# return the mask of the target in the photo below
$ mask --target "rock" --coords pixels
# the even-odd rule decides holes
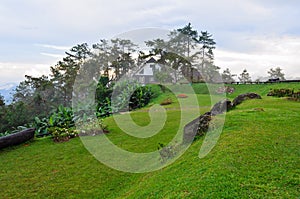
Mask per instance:
[[[215,104],[212,108],[211,111],[206,113],[195,119],[189,123],[184,127],[183,142],[183,144],[190,144],[194,139],[196,135],[201,136],[205,135],[205,133],[207,133],[209,129],[209,125],[211,121],[213,116],[224,113],[224,112],[228,111],[235,106],[241,103],[245,100],[250,99],[261,99],[261,96],[255,93],[245,93],[247,94],[243,94],[236,97],[232,103],[229,99],[224,99]],[[265,111],[261,108],[260,108],[256,110],[259,111]]]
[[[220,101],[214,105],[210,112],[212,113],[210,114],[214,116],[215,115],[221,114],[228,111],[232,108],[232,104],[230,100],[226,99],[224,99]]]
[[[198,130],[199,122],[201,116],[199,117],[198,117],[192,121],[187,124],[184,128],[183,141],[184,144],[191,144],[189,143],[193,142],[194,138],[196,135]]]
[[[238,96],[233,100],[232,105],[234,108],[237,105],[241,104],[244,101],[250,99],[261,99],[261,96],[255,93],[245,93],[247,94],[242,94]]]
[[[207,132],[209,127],[209,123],[211,120],[211,114],[212,113],[208,112],[195,119],[186,125],[184,128],[183,143],[191,143],[194,139],[196,135],[202,136],[203,135]]]
[[[202,136],[207,132],[209,128],[209,124],[212,119],[212,113],[210,112],[208,112],[204,114],[199,117],[199,123],[197,131],[197,135]]]

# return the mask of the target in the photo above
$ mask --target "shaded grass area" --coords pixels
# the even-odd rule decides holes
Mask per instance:
[[[219,140],[212,152],[202,159],[198,159],[198,154],[203,141],[203,137],[194,143],[176,162],[169,166],[155,172],[140,174],[134,174],[117,171],[110,168],[97,161],[84,147],[79,138],[73,139],[65,143],[54,143],[48,138],[35,140],[26,144],[5,149],[0,151],[0,198],[181,198],[185,197],[194,198],[298,198],[300,193],[300,104],[282,99],[265,96],[269,88],[264,88],[259,85],[236,85],[236,92],[230,98],[240,93],[251,92],[256,92],[263,95],[263,99],[246,101],[227,114],[223,131]],[[110,134],[107,135],[110,140],[124,149],[136,152],[147,152],[155,150],[159,142],[168,143],[173,137],[180,118],[179,102],[174,95],[169,96],[161,95],[152,105],[167,97],[174,97],[174,103],[166,106],[168,119],[165,127],[155,136],[145,139],[137,139],[124,133],[116,124],[112,117],[106,119],[105,123],[109,125]],[[139,126],[145,126],[151,122],[147,111],[149,107],[129,114]],[[197,111],[204,112],[210,109],[211,97],[200,93],[197,97],[200,105],[204,107]],[[187,104],[193,105],[191,98],[185,98]],[[287,89],[287,85],[275,84]],[[276,88],[272,83],[271,88]],[[122,118],[125,115],[117,115]]]

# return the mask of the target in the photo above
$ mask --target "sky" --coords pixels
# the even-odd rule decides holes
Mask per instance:
[[[96,43],[101,39],[109,39],[128,31],[146,28],[157,28],[169,30],[180,28],[190,22],[197,31],[206,30],[212,34],[217,44],[215,51],[215,64],[221,67],[221,71],[226,68],[231,69],[232,73],[240,74],[244,68],[248,70],[253,80],[258,77],[265,77],[269,68],[281,67],[287,78],[300,78],[300,23],[296,21],[300,18],[300,1],[296,0],[177,0],[153,0],[149,1],[139,0],[125,0],[121,1],[113,0],[107,1],[95,0],[0,0],[0,85],[13,82],[17,83],[24,80],[24,75],[38,76],[49,73],[49,68],[57,63],[64,56],[64,52],[70,49],[74,45],[86,42],[90,44]]]

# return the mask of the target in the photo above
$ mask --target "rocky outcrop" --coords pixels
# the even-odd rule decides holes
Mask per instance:
[[[31,129],[28,129],[21,131],[17,133],[11,134],[7,136],[1,137],[0,140],[0,149],[11,146],[21,144],[25,142],[34,138],[35,129],[33,128],[29,128]]]
[[[245,93],[247,94],[242,94],[238,96],[233,100],[232,105],[234,107],[240,104],[244,101],[250,99],[261,99],[261,96],[255,93]]]
[[[228,111],[232,108],[232,104],[230,100],[228,99],[224,99],[220,101],[214,105],[210,112],[211,112],[211,115],[216,115],[221,114]]]
[[[210,122],[212,118],[211,116],[211,112],[208,112],[204,114],[195,119],[186,125],[184,128],[183,143],[191,143],[194,139],[196,135],[203,135],[208,131],[209,127],[209,122]]]
[[[223,113],[228,111],[244,101],[248,99],[261,99],[261,96],[255,93],[248,93],[237,96],[232,102],[228,99],[224,99],[215,104],[210,111],[211,112],[207,112],[204,114],[195,119],[191,122],[187,124],[184,128],[183,143],[191,143],[194,139],[196,135],[201,136],[203,136],[209,129],[210,122],[212,119],[212,117]]]

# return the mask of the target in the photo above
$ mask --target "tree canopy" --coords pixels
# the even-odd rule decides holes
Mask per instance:
[[[273,79],[279,78],[281,80],[285,80],[285,76],[284,78],[285,74],[281,71],[283,70],[279,67],[273,68],[275,69],[271,68],[268,72],[270,78]]]

